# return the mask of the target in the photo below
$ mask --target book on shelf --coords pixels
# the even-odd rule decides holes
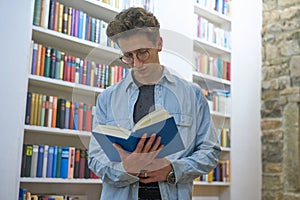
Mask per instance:
[[[96,125],[92,132],[93,135],[106,154],[108,158],[112,161],[121,161],[117,150],[113,147],[113,143],[116,143],[122,146],[125,151],[132,152],[136,149],[137,144],[144,133],[147,133],[147,138],[151,136],[153,132],[157,134],[156,135],[161,137],[161,142],[164,146],[157,156],[159,158],[167,156],[175,153],[184,149],[184,145],[180,135],[178,131],[177,126],[174,119],[166,110],[162,109],[158,109],[158,110],[151,112],[136,123],[132,130],[128,130],[123,128],[119,126]]]

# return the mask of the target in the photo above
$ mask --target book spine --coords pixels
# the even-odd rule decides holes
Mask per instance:
[[[37,169],[38,153],[39,150],[38,147],[39,149],[38,145],[33,145],[32,151],[32,155],[31,166],[30,177],[36,177],[37,173],[36,175]]]
[[[38,50],[38,44],[36,43],[34,43],[33,46],[32,61],[31,74],[36,75],[37,62]]]
[[[51,127],[52,125],[52,120],[53,106],[53,96],[49,96],[49,101],[48,116],[48,122],[47,127]]]
[[[53,155],[53,159],[52,174],[52,178],[55,178],[56,177],[57,165],[58,150],[58,146],[54,146]]]
[[[69,129],[70,114],[70,101],[68,100],[66,100],[65,107],[65,115],[64,128]]]
[[[39,26],[40,24],[40,16],[41,12],[42,0],[35,0],[34,6],[34,10],[33,23],[34,25]]]
[[[61,166],[62,152],[62,146],[58,146],[57,149],[57,165],[56,170],[57,168],[56,173],[56,178],[60,178],[61,176]]]
[[[60,111],[59,124],[59,128],[64,128],[65,122],[65,104],[66,100],[62,99],[60,99]]]
[[[55,6],[55,2],[54,0],[50,0],[50,5],[49,14],[48,29],[54,30],[54,22]]]
[[[74,118],[75,106],[74,102],[70,102],[70,116],[69,125],[69,129],[74,129]]]
[[[68,168],[69,152],[69,147],[64,147],[66,146],[62,147],[61,165],[61,178],[67,178],[68,176]]]
[[[61,52],[60,66],[59,79],[59,80],[63,80],[63,76],[65,65],[64,67],[65,53],[63,52]]]
[[[31,103],[32,94],[31,92],[27,92],[26,108],[25,120],[25,124],[29,125],[30,123],[30,119]]]
[[[44,14],[43,23],[43,27],[47,29],[48,28],[49,16],[50,4],[50,0],[43,0]]]
[[[51,127],[54,128],[56,127],[57,109],[57,104],[58,98],[57,96],[53,96],[52,109],[52,114]]]
[[[37,166],[36,177],[42,177],[43,169],[44,152],[44,145],[39,145],[38,148],[38,153]]]
[[[24,177],[30,177],[31,167],[31,163],[33,151],[33,145],[29,144],[27,144],[26,147],[26,157],[25,166],[25,170]]]
[[[74,170],[74,178],[79,178],[79,169],[80,165],[79,167],[80,161],[80,150],[81,149],[77,148],[75,150],[75,155]]]
[[[61,72],[60,67],[61,53],[61,52],[57,50],[56,52],[55,67],[55,74],[54,78],[57,79],[59,79],[60,75],[60,70]]]
[[[45,178],[47,173],[47,169],[48,157],[48,151],[49,147],[48,145],[44,145],[44,153],[43,162],[42,177],[43,177]]]
[[[38,98],[37,111],[37,124],[35,125],[40,126],[41,126],[41,117],[42,103],[42,97],[43,95],[42,94],[38,94]]]
[[[86,157],[85,153],[86,153],[85,149],[80,149],[80,157],[79,172],[79,178],[84,178],[85,174],[85,161]]]
[[[73,178],[74,176],[74,171],[75,155],[75,147],[69,147],[69,152],[68,167],[68,178]]]
[[[53,161],[54,147],[55,146],[49,146],[48,151],[47,167],[47,171],[46,176],[47,178],[51,178],[52,176]]]
[[[63,15],[63,24],[62,28],[63,30],[62,32],[66,34],[68,34],[68,12],[69,8],[68,6],[64,6]]]
[[[84,130],[82,129],[83,127],[83,109],[84,103],[83,102],[79,102],[78,113],[78,130]]]

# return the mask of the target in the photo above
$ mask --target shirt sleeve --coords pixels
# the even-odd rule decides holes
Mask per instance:
[[[113,184],[116,187],[123,187],[129,185],[138,181],[138,177],[133,176],[127,173],[124,168],[121,162],[112,162],[108,159],[103,150],[96,140],[92,135],[91,137],[89,147],[89,153],[88,160],[89,168],[105,182],[109,184]],[[97,101],[96,108],[96,114],[95,119],[93,123],[96,124],[102,124],[106,122],[106,109],[107,101],[108,97],[106,92],[99,94]]]

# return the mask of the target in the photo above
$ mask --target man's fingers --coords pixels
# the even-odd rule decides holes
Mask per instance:
[[[147,135],[145,132],[139,141],[134,152],[137,153],[141,153],[143,149],[147,136]]]
[[[143,152],[144,153],[148,153],[150,150],[154,141],[155,141],[156,135],[157,134],[152,134],[148,141],[147,142],[144,146],[142,153]]]

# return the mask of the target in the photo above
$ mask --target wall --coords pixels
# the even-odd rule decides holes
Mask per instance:
[[[20,173],[21,157],[23,137],[23,131],[25,112],[25,105],[26,99],[28,66],[29,54],[28,50],[30,45],[31,35],[30,26],[32,21],[31,8],[31,1],[16,0],[14,1],[0,1],[0,14],[1,12],[0,22],[1,26],[0,39],[1,48],[0,53],[1,57],[0,78],[0,90],[1,96],[0,100],[1,110],[0,114],[1,130],[1,138],[0,142],[1,152],[1,159],[0,172],[1,170],[0,189],[1,199],[18,199],[18,188]]]
[[[231,120],[232,134],[231,169],[232,173],[231,196],[231,200],[256,200],[261,199],[261,144],[260,139],[261,135],[260,128],[260,91],[261,69],[261,28],[262,16],[261,14],[262,2],[258,0],[251,1],[243,0],[238,1],[233,1],[232,28],[232,85],[231,89],[232,93],[232,116]]]
[[[299,125],[300,79],[300,0],[279,0],[277,1],[266,1],[263,5],[263,26],[262,39],[263,45],[262,90],[262,108],[261,112],[262,122],[262,147],[263,177],[262,200],[274,199],[281,200],[289,200],[300,199],[299,162],[300,157],[299,138]]]

